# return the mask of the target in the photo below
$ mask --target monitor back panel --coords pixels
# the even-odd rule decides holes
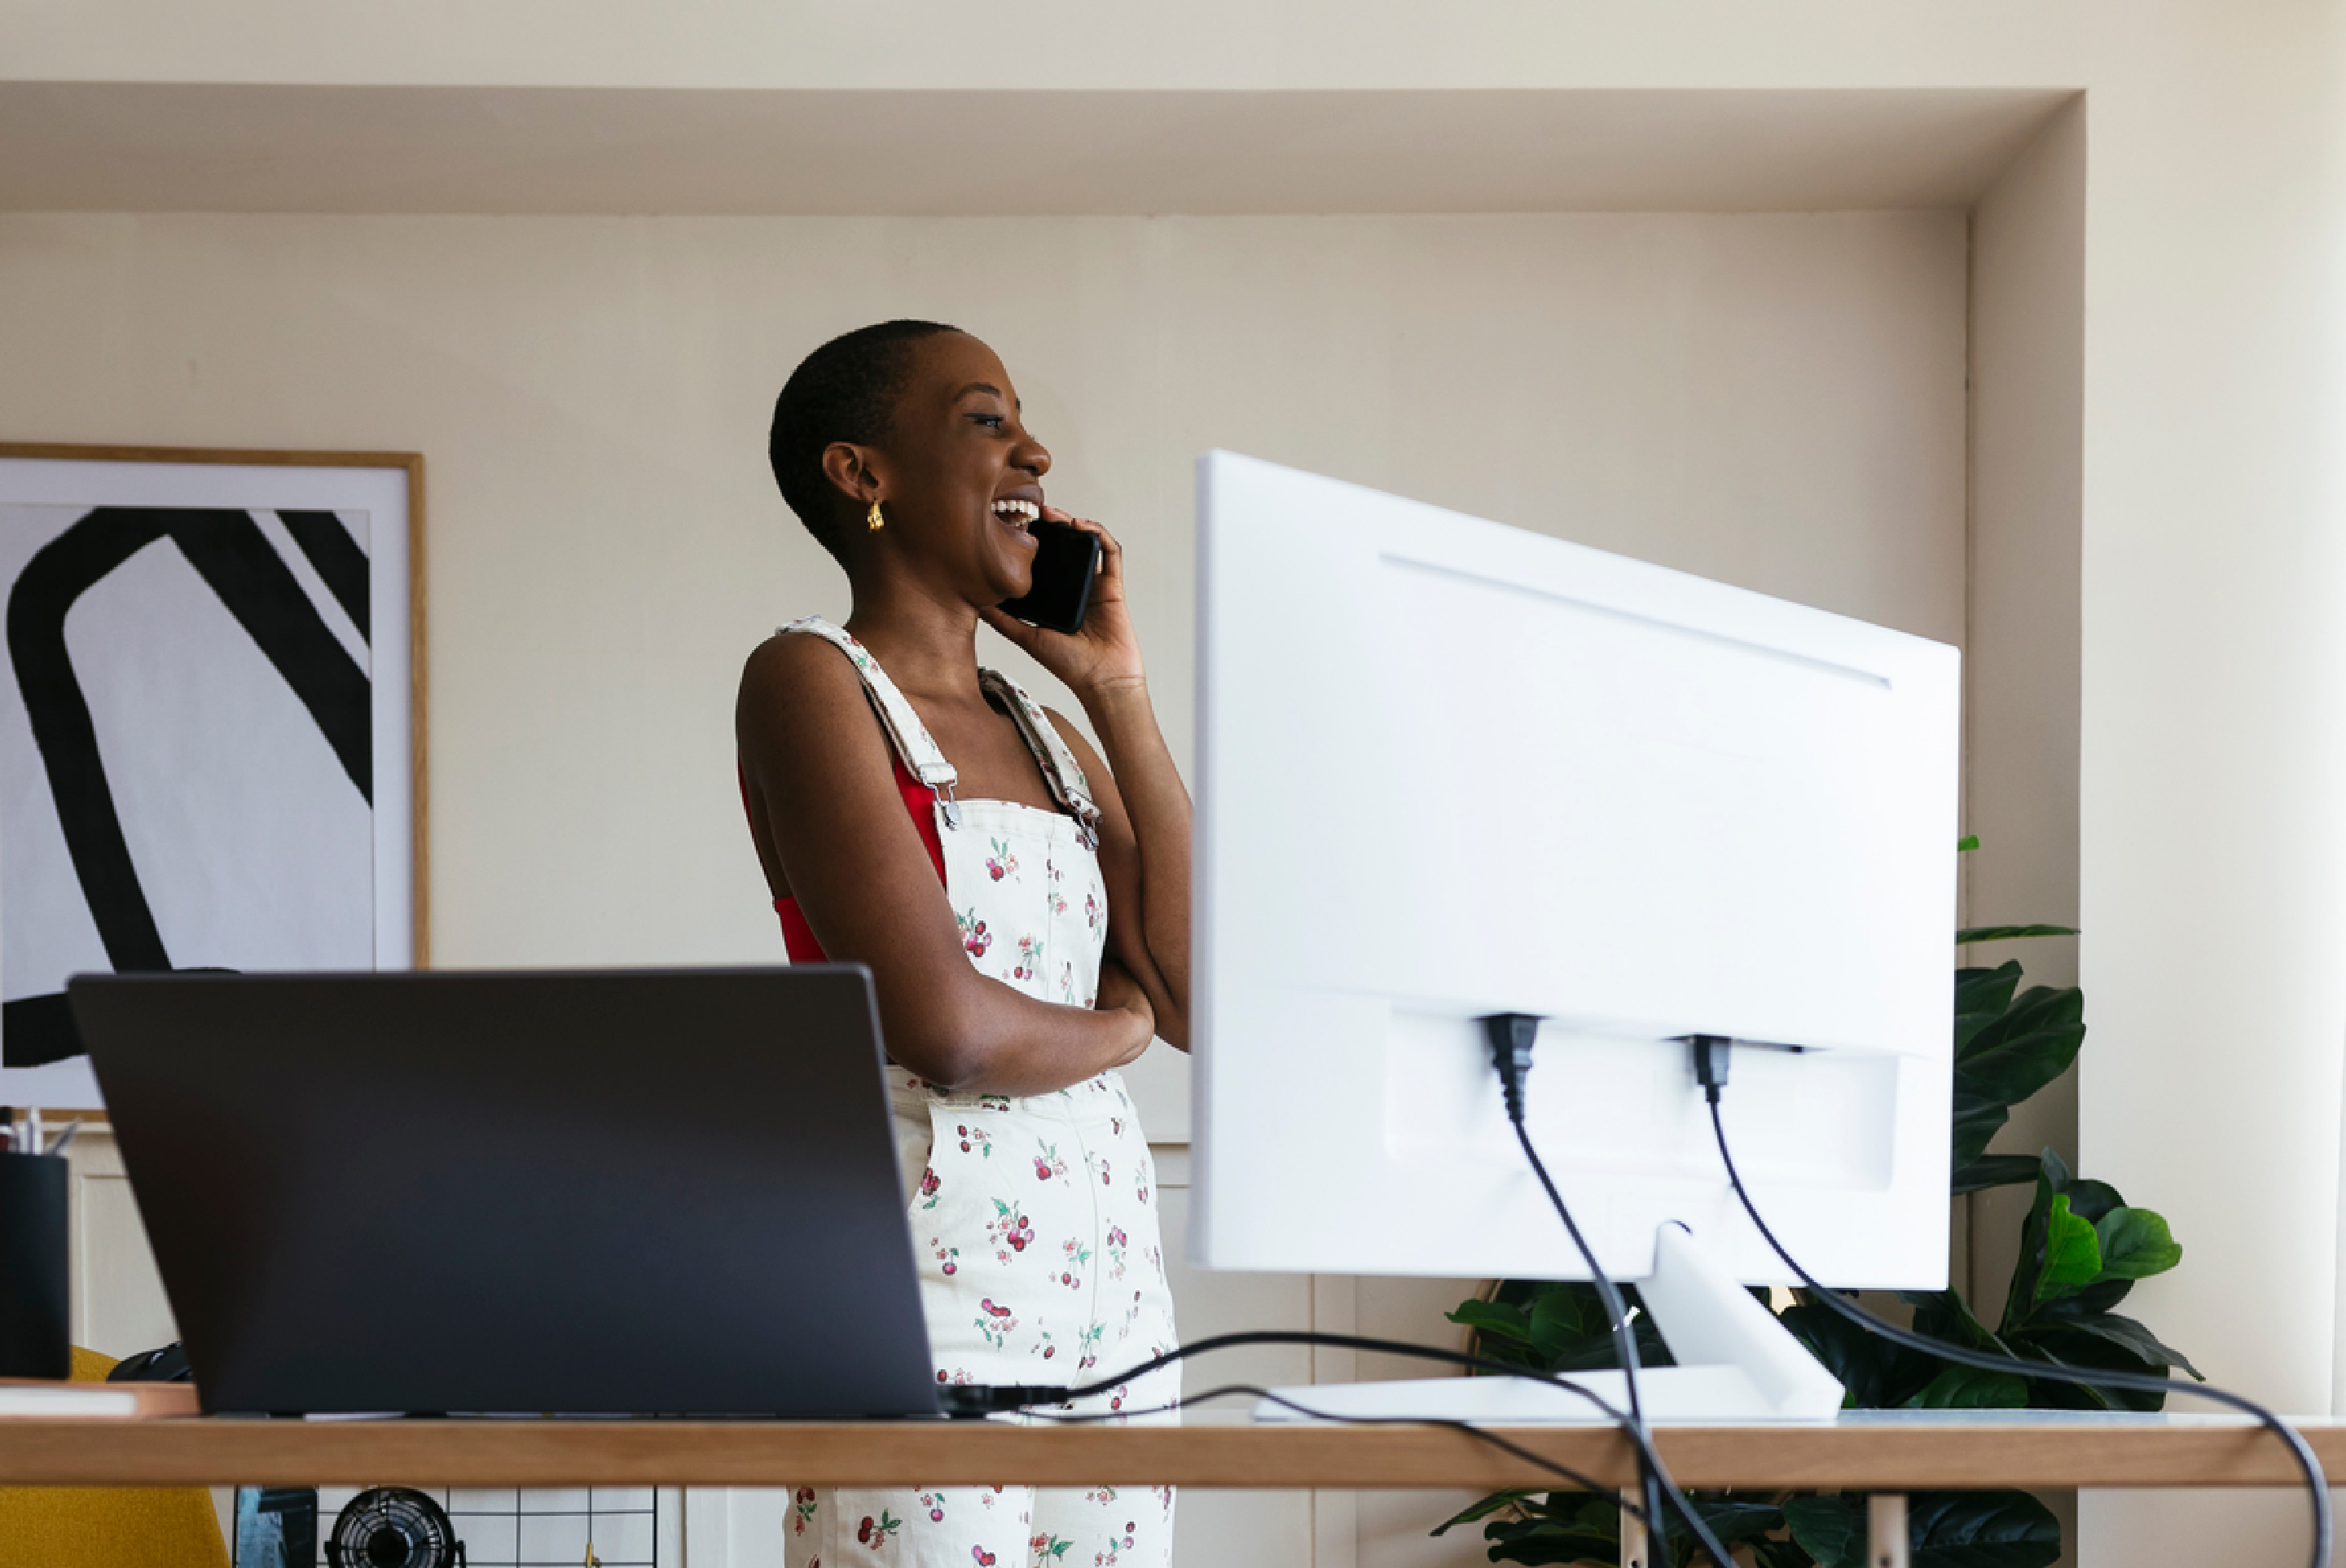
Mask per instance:
[[[71,993],[206,1408],[217,1411],[652,1412],[832,1416],[933,1413],[936,1401],[886,1106],[876,1018],[867,973],[849,965],[778,971],[82,978]]]
[[[1681,1035],[1702,1033],[1804,1048],[1738,1052],[1722,1112],[1740,1163],[1790,1249],[1830,1283],[1933,1289],[1945,1283],[1960,674],[1957,650],[1846,617],[1325,478],[1218,452],[1200,464],[1197,923],[1191,1020],[1198,1082],[1192,1257],[1209,1267],[1451,1277],[1586,1278],[1510,1131],[1477,1015],[1517,1012],[1545,1017],[1527,1092],[1529,1131],[1606,1268],[1633,1278],[1650,1270],[1659,1225],[1687,1223],[1749,1280],[1779,1279],[1783,1270],[1729,1192]],[[1332,779],[1296,810],[1296,779]]]

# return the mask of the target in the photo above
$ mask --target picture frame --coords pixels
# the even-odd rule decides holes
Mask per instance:
[[[8,626],[0,667],[0,1103],[64,1110],[103,1109],[87,1056],[59,1056],[72,1041],[61,980],[80,970],[424,968],[430,962],[427,623],[423,457],[413,453],[0,443],[0,590]]]

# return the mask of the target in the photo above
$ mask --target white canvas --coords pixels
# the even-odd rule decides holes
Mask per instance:
[[[0,589],[14,605],[29,563],[79,526],[83,540],[123,520],[97,507],[167,508],[145,514],[189,530],[138,545],[81,587],[64,614],[61,644],[136,885],[136,898],[170,968],[352,970],[403,966],[412,960],[405,485],[403,471],[0,461]],[[0,695],[0,1003],[56,993],[70,973],[115,968],[92,895],[109,909],[117,949],[126,927],[120,887],[90,871],[91,807],[83,799],[77,863],[28,706],[20,655],[37,665],[33,614],[15,614]],[[40,1066],[0,1065],[0,1100],[66,1107],[99,1104],[86,1058]],[[53,750],[91,749],[61,742],[54,683],[43,705]],[[342,566],[342,604],[312,557],[321,545]],[[224,568],[219,542],[232,534],[237,551]],[[304,701],[289,669],[307,669]]]

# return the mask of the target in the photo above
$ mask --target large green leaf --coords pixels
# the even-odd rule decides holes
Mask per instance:
[[[2045,1568],[2058,1559],[2061,1545],[2058,1521],[2033,1497],[2019,1492],[1915,1492],[1908,1497],[1909,1545],[1912,1568]],[[1819,1568],[1865,1568],[1867,1512],[1863,1498],[1843,1494],[1789,1498],[1782,1507],[1793,1538],[1813,1557]]]
[[[1824,1306],[1808,1300],[1804,1298],[1785,1310],[1779,1319],[1845,1388],[1845,1408],[1885,1409],[1901,1407],[1930,1381],[1939,1362],[1862,1329]]]
[[[2019,1409],[2027,1407],[2030,1393],[2025,1380],[2014,1374],[1946,1364],[1926,1387],[1904,1402],[1909,1409]]]
[[[1867,1516],[1863,1498],[1839,1494],[1818,1494],[1789,1498],[1781,1507],[1792,1537],[1814,1560],[1818,1568],[1865,1568]]]
[[[2024,1219],[2017,1262],[2009,1284],[1999,1328],[2008,1330],[2023,1323],[2043,1298],[2037,1289],[2038,1278],[2045,1265],[2048,1243],[2051,1239],[2050,1213],[2054,1199],[2062,1194],[2070,1182],[2070,1172],[2056,1152],[2047,1147],[2040,1153],[2039,1175],[2030,1209]]]
[[[2095,1225],[2101,1250],[2102,1277],[2138,1280],[2177,1267],[2183,1250],[2174,1242],[2164,1217],[2148,1209],[2116,1207],[2099,1216]]]
[[[1979,1155],[1958,1166],[1953,1172],[1952,1191],[1956,1196],[2006,1186],[2024,1184],[2035,1180],[2039,1168],[2037,1160],[2031,1156]],[[1999,1107],[1994,1125],[2000,1128],[2005,1118]]]
[[[1954,936],[1958,945],[2027,938],[2070,936],[2079,934],[2075,928],[2046,924],[2022,924],[1959,929]]]
[[[1617,1367],[1617,1345],[1596,1287],[1586,1282],[1543,1283],[1532,1288],[1528,1318],[1535,1352],[1545,1369],[1560,1373]],[[1625,1308],[1632,1313],[1632,1329],[1642,1366],[1662,1367],[1675,1364],[1649,1313],[1645,1312],[1634,1288],[1622,1288]]]
[[[1527,1329],[1533,1347],[1542,1361],[1553,1367],[1562,1362],[1583,1363],[1591,1339],[1600,1339],[1610,1346],[1610,1330],[1591,1289],[1587,1296],[1565,1288],[1544,1289],[1532,1302]],[[1584,1308],[1590,1304],[1598,1306],[1594,1313]]]
[[[2045,1218],[2045,1238],[2032,1290],[2035,1303],[2071,1295],[2101,1277],[2103,1259],[2095,1226],[2072,1212],[2067,1193],[2053,1196]]]
[[[1961,968],[1954,972],[1955,1044],[1958,1055],[1979,1030],[2008,1011],[2023,974],[2022,967],[2015,960],[1995,968]]]
[[[1509,1280],[1501,1282],[1494,1300],[1462,1302],[1447,1318],[1478,1330],[1480,1352],[1488,1358],[1539,1370],[1564,1373],[1617,1366],[1616,1346],[1596,1288],[1588,1283]],[[1673,1364],[1668,1351],[1648,1313],[1635,1311],[1634,1327],[1642,1364],[1659,1367]],[[1639,1304],[1634,1289],[1624,1289],[1625,1304],[1635,1309]]]
[[[2041,1306],[2037,1310],[2040,1316],[2056,1311],[2074,1311],[2086,1315],[2107,1312],[2116,1308],[2133,1288],[2134,1281],[2124,1278],[2111,1278],[2106,1276],[2071,1297]]]
[[[2069,1199],[2071,1212],[2096,1227],[2106,1213],[2125,1207],[2124,1199],[2116,1188],[2108,1184],[2086,1178],[2066,1177],[2057,1189]]]
[[[1953,1092],[1951,1146],[1951,1170],[1963,1171],[1982,1157],[1991,1139],[2009,1120],[2005,1104],[1967,1089],[1959,1078]]]
[[[1434,1527],[1429,1533],[1435,1536],[1443,1535],[1453,1527],[1480,1521],[1504,1509],[1522,1503],[1534,1494],[1527,1492],[1515,1491],[1497,1492],[1483,1498]]]
[[[1484,1353],[1489,1353],[1491,1339],[1501,1339],[1527,1346],[1532,1343],[1532,1336],[1523,1312],[1517,1308],[1494,1302],[1472,1299],[1461,1303],[1456,1309],[1445,1315],[1449,1321],[1475,1329],[1484,1339]]]
[[[1490,1562],[1538,1565],[1591,1563],[1610,1565],[1618,1562],[1619,1547],[1617,1526],[1605,1532],[1544,1520],[1500,1522],[1486,1526],[1485,1538],[1493,1543],[1486,1554]]]
[[[2060,1557],[2061,1537],[2058,1521],[2034,1497],[2020,1492],[1914,1492],[1908,1497],[1909,1539],[1912,1568],[2045,1568]]]
[[[1751,1555],[1753,1568],[1814,1568],[1814,1559],[1795,1541],[1786,1538],[1778,1538],[1748,1543]]]
[[[1610,1566],[1619,1561],[1618,1501],[1608,1494],[1558,1492],[1530,1505],[1531,1516],[1521,1520],[1493,1521],[1484,1526],[1489,1561],[1536,1564],[1561,1564],[1588,1562]]]
[[[1695,1493],[1688,1499],[1720,1543],[1730,1548],[1763,1536],[1783,1525],[1785,1516],[1776,1504],[1728,1495]],[[1684,1521],[1672,1512],[1668,1522],[1672,1556],[1689,1555],[1697,1549],[1692,1533],[1685,1528]]]
[[[2021,1102],[2043,1089],[2073,1063],[2086,1036],[2082,991],[2034,987],[2020,994],[2004,1013],[1967,1030],[1968,1020],[1959,1017],[1954,1074],[1957,1087],[2007,1106]]]
[[[2062,1361],[2075,1365],[2111,1365],[2090,1348],[2079,1343],[2080,1339],[2095,1339],[2142,1363],[2141,1370],[2161,1375],[2178,1367],[2198,1380],[2206,1380],[2183,1353],[2164,1343],[2138,1320],[2118,1314],[2104,1312],[2073,1317],[2049,1316],[2032,1325],[2020,1342],[2023,1347],[2044,1350]]]
[[[2006,1345],[1976,1319],[1962,1298],[1952,1289],[1933,1292],[1900,1292],[1901,1299],[1914,1308],[1912,1329],[1916,1334],[1958,1347],[1992,1354],[2011,1354]]]

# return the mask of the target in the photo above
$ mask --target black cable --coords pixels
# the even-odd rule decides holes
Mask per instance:
[[[1144,1360],[1115,1375],[1088,1384],[1010,1390],[1026,1396],[1003,1408],[1025,1409],[1028,1405],[1071,1400],[1109,1391],[1162,1368],[1201,1354],[1230,1349],[1266,1345],[1317,1347],[1387,1354],[1434,1361],[1493,1374],[1529,1379],[1556,1387],[1592,1404],[1615,1425],[1627,1425],[1627,1415],[1589,1389],[1565,1377],[1488,1357],[1404,1341],[1313,1330],[1245,1330],[1193,1340]]]
[[[1663,1465],[1648,1431],[1631,1423],[1627,1415],[1584,1386],[1561,1376],[1485,1357],[1401,1341],[1309,1330],[1251,1330],[1210,1337],[1166,1351],[1106,1380],[1072,1388],[996,1390],[997,1393],[1026,1396],[996,1408],[1042,1415],[1032,1405],[1073,1400],[1107,1391],[1156,1369],[1205,1352],[1251,1345],[1315,1345],[1423,1359],[1500,1375],[1531,1380],[1566,1390],[1594,1404],[1633,1442],[1642,1465],[1649,1467],[1658,1488],[1673,1509],[1688,1522],[1698,1543],[1722,1566],[1731,1559]],[[1623,1503],[1640,1519],[1661,1517],[1661,1509],[1646,1510]],[[1447,1424],[1435,1420],[1413,1424]]]
[[[1482,1019],[1501,1086],[1505,1112],[1526,1158],[1588,1269],[1607,1318],[1627,1392],[1629,1425],[1640,1446],[1639,1492],[1647,1514],[1660,1518],[1661,1492],[1669,1488],[1652,1447],[1641,1403],[1635,1330],[1620,1294],[1602,1267],[1546,1169],[1528,1135],[1525,1119],[1525,1086],[1541,1019],[1531,1014],[1500,1013]],[[1689,1508],[1684,1510],[1687,1522],[1705,1551],[1724,1567],[1730,1560],[1705,1524]]]
[[[1434,1426],[1456,1431],[1595,1493],[1602,1494],[1616,1492],[1582,1472],[1466,1420],[1450,1418],[1382,1417],[1339,1414],[1312,1409],[1268,1389],[1250,1384],[1228,1384],[1155,1407],[1101,1412],[1052,1412],[1037,1410],[1020,1412],[1036,1419],[1067,1424],[1127,1421],[1139,1417],[1175,1412],[1192,1405],[1233,1395],[1252,1395],[1305,1417],[1343,1424],[1375,1426]],[[1619,1506],[1644,1522],[1648,1519],[1642,1508],[1624,1501]]]
[[[1727,1568],[1734,1560],[1668,1474],[1653,1445],[1637,1402],[1634,1331],[1620,1297],[1582,1235],[1529,1138],[1521,1119],[1514,1124],[1525,1154],[1587,1266],[1606,1310],[1614,1316],[1616,1344],[1622,1348],[1623,1367],[1632,1409],[1625,1427],[1639,1448],[1641,1489],[1646,1512],[1658,1518],[1665,1495],[1681,1516],[1698,1544],[1720,1568]],[[1658,1540],[1648,1550],[1659,1549]]]
[[[1904,1329],[1856,1305],[1816,1280],[1770,1231],[1739,1175],[1724,1131],[1720,1110],[1720,1087],[1726,1077],[1723,1062],[1714,1070],[1701,1044],[1697,1045],[1697,1072],[1707,1096],[1717,1145],[1731,1186],[1760,1237],[1818,1300],[1859,1327],[1892,1342],[1947,1361],[1976,1369],[2083,1387],[2197,1395],[2255,1417],[2286,1443],[2304,1477],[2310,1496],[2313,1519],[2312,1568],[2329,1568],[2333,1538],[2331,1503],[2323,1469],[2300,1433],[2268,1408],[2229,1390],[2153,1375],[2048,1365],[2012,1356],[1974,1351]]]

